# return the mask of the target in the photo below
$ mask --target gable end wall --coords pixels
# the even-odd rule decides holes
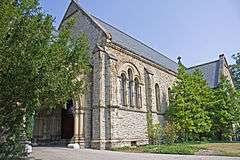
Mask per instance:
[[[88,37],[90,48],[91,51],[95,51],[94,50],[97,44],[101,46],[105,43],[106,39],[105,33],[100,29],[94,21],[90,18],[88,14],[76,5],[75,3],[71,2],[71,3],[64,17],[64,19],[62,23],[61,24],[60,28],[66,24],[66,20],[72,18],[75,20],[75,24],[71,30],[74,37],[78,37],[84,34]]]

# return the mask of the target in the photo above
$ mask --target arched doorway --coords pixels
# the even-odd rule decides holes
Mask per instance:
[[[73,100],[68,100],[66,105],[66,109],[62,109],[62,117],[61,134],[61,139],[71,139],[73,137],[74,133],[74,121],[73,108],[74,110],[73,105]]]

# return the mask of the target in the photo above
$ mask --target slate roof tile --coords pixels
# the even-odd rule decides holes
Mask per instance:
[[[107,32],[111,34],[112,38],[112,42],[118,44],[123,47],[124,47],[133,52],[154,62],[165,68],[175,72],[177,72],[178,66],[178,64],[174,61],[170,59],[164,55],[153,49],[141,42],[123,32],[105,22],[93,16],[91,16],[93,19],[95,21],[104,28]]]
[[[188,68],[187,67],[187,71],[190,73],[192,73],[196,70],[200,70],[203,74],[204,78],[207,82],[208,85],[212,88],[213,88],[217,87],[219,80],[219,60],[214,61],[210,62],[195,66]]]

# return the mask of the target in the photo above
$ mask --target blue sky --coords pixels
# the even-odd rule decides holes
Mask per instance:
[[[229,63],[233,63],[231,55],[240,51],[240,0],[80,0],[80,4],[87,11],[141,41],[162,53],[172,59],[176,61],[177,56],[181,56],[183,62],[186,66],[190,66],[218,59],[218,56],[221,52],[225,54]],[[40,0],[41,5],[46,12],[56,17],[56,27],[59,24],[71,0]]]

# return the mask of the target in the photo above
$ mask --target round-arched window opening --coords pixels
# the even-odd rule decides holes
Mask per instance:
[[[159,113],[161,110],[161,106],[160,93],[160,89],[158,84],[155,84],[155,90],[156,104],[156,108]]]
[[[132,108],[134,106],[133,101],[133,95],[134,97],[133,92],[133,73],[131,69],[128,69],[128,78],[129,82],[128,91],[129,100],[129,104]]]
[[[127,100],[126,94],[127,96],[126,91],[126,83],[127,79],[124,73],[122,73],[121,76],[120,89],[121,101],[121,105],[126,105],[126,98]]]

